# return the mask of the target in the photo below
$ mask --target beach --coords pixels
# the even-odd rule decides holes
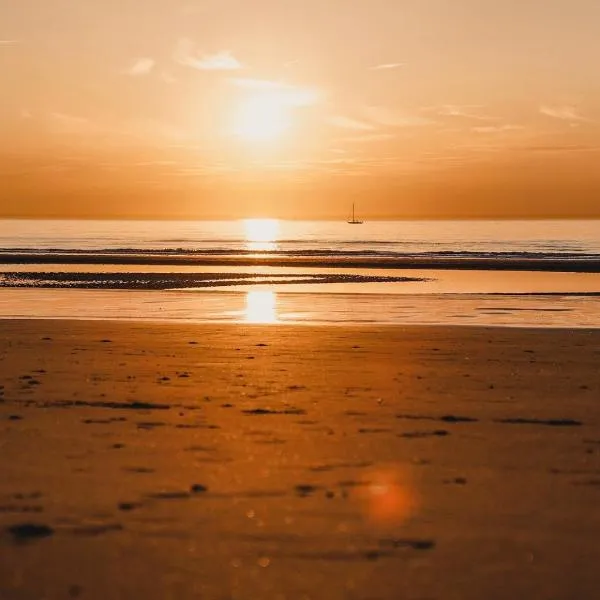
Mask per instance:
[[[594,59],[600,57],[599,0],[512,2],[201,0],[98,2],[0,1],[0,72],[6,82],[0,114],[0,329],[0,600],[600,600],[600,90]]]
[[[116,598],[288,599],[507,598],[595,598],[599,589],[600,481],[600,330],[414,326],[196,324],[8,319],[0,321],[0,599]]]

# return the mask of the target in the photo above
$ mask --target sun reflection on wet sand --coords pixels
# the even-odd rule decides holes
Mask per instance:
[[[361,488],[359,496],[364,505],[367,518],[374,523],[383,524],[398,524],[404,522],[416,512],[418,505],[416,490],[409,473],[405,468],[398,467],[373,472],[369,475],[367,484]]]
[[[265,324],[278,322],[277,313],[276,293],[268,290],[252,290],[247,292],[246,297],[246,304],[244,314],[244,321],[248,323],[258,323]]]
[[[243,221],[246,243],[246,249],[252,251],[275,251],[278,247],[277,243],[279,235],[280,223],[278,219],[246,219]]]

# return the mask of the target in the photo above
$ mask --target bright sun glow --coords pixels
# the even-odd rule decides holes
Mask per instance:
[[[241,140],[249,142],[271,142],[283,137],[293,126],[295,119],[295,108],[312,105],[317,101],[317,95],[314,91],[271,82],[265,82],[250,80],[238,80],[238,85],[250,91],[241,98],[233,118],[231,129],[232,133]]]
[[[277,242],[279,235],[279,220],[275,219],[244,219],[245,238],[247,243],[247,248],[254,251],[267,250],[275,250],[277,247]]]
[[[239,108],[234,121],[233,131],[236,136],[247,141],[270,141],[281,137],[289,128],[291,123],[290,116],[290,110],[272,93],[256,95],[248,99]]]
[[[275,292],[266,290],[253,290],[246,293],[246,307],[244,315],[244,320],[248,323],[273,323],[277,322],[276,302],[276,296]]]

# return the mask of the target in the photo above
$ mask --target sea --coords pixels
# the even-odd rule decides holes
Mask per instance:
[[[294,221],[259,218],[223,221],[0,220],[0,318],[97,319],[237,323],[342,324],[409,324],[600,328],[600,220],[495,221],[370,221],[354,225],[338,221]]]

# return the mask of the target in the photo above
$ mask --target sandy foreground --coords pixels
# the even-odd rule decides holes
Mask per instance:
[[[447,327],[342,327],[210,325],[0,320],[0,599],[201,599],[214,600],[401,599],[592,599],[600,596],[600,331]]]

